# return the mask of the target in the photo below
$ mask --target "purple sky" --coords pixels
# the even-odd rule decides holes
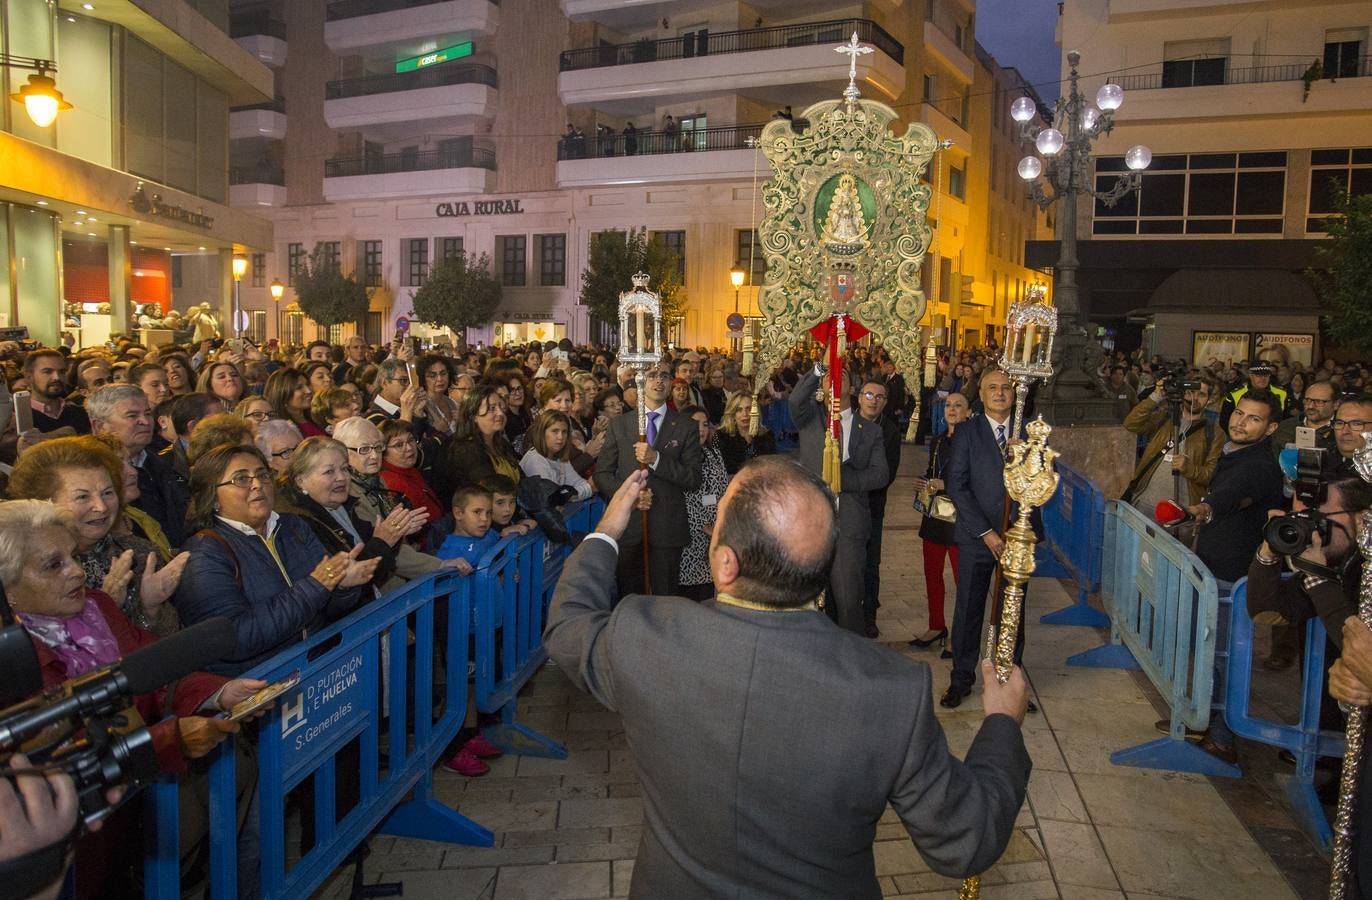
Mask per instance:
[[[1059,93],[1056,83],[1060,76],[1060,56],[1054,40],[1058,4],[1057,0],[981,0],[977,3],[976,38],[1002,65],[1016,67],[1036,88],[1045,101],[1052,102]]]

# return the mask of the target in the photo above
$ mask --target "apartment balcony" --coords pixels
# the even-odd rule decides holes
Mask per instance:
[[[920,114],[920,121],[929,126],[940,140],[948,139],[953,141],[953,147],[949,148],[949,152],[964,156],[969,155],[971,150],[971,141],[969,132],[953,117],[945,113],[932,103],[927,101],[921,103]]]
[[[257,165],[231,167],[229,173],[229,206],[234,207],[280,207],[286,204],[285,174],[281,166],[265,162]]]
[[[229,136],[231,140],[253,138],[284,139],[287,127],[284,98],[278,97],[272,102],[231,108],[229,118]]]
[[[269,67],[279,68],[285,65],[287,54],[286,26],[283,21],[271,17],[268,9],[258,9],[234,14],[230,20],[230,35],[238,45]]]
[[[496,69],[482,64],[448,64],[402,73],[366,76],[326,83],[325,120],[332,129],[346,129],[370,126],[444,120],[444,128],[470,125],[494,115],[497,95]]]
[[[923,38],[925,48],[936,59],[962,79],[965,84],[970,84],[974,81],[975,67],[971,56],[943,31],[930,21],[924,21]]]
[[[451,43],[494,34],[499,23],[499,7],[496,0],[333,0],[326,8],[325,39],[329,48],[336,53],[344,53],[364,48],[452,37]],[[437,44],[440,48],[449,42],[445,40]]]
[[[622,134],[589,137],[582,141],[559,140],[556,182],[562,188],[619,185],[677,183],[734,178],[752,179],[755,167],[759,179],[771,178],[772,171],[766,157],[748,146],[748,138],[759,138],[764,125],[752,124],[703,129],[699,131],[673,134],[643,131],[630,138]]]
[[[325,162],[324,197],[329,202],[356,200],[385,199],[440,195],[478,195],[491,192],[495,185],[495,153],[492,147],[475,147],[462,150],[438,150],[332,159]]]
[[[1372,56],[1350,61],[1340,77],[1315,79],[1307,85],[1305,79],[1310,63],[1234,68],[1226,66],[1222,72],[1215,70],[1183,69],[1114,77],[1109,79],[1125,88],[1125,103],[1117,126],[1158,120],[1221,119],[1343,113],[1363,113],[1372,108]]]
[[[904,46],[874,22],[864,19],[846,19],[715,33],[700,31],[688,36],[564,51],[560,58],[559,92],[564,105],[593,105],[618,114],[639,115],[676,99],[744,91],[756,99],[802,109],[811,102],[839,97],[848,80],[848,58],[833,51],[854,32],[877,51],[858,58],[858,75],[866,95],[888,101],[898,99],[905,85]]]

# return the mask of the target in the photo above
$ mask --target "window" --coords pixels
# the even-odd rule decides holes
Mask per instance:
[[[1169,41],[1164,44],[1164,60],[1162,74],[1162,87],[1169,88],[1224,84],[1228,58],[1230,51],[1228,38],[1179,41]]]
[[[676,231],[659,231],[650,233],[650,239],[659,242],[676,254],[678,262],[678,275],[680,284],[684,286],[686,282],[686,233],[683,229]]]
[[[922,98],[923,102],[933,103],[935,90],[935,79],[933,75],[925,73],[922,77]]]
[[[464,239],[461,237],[445,237],[441,239],[441,249],[440,260],[446,260],[461,257],[464,252]]]
[[[937,0],[926,0],[925,17],[926,21],[932,22],[935,21],[936,6]]]
[[[341,268],[341,244],[337,241],[327,241],[318,243],[322,263],[327,266],[333,268]]]
[[[293,286],[304,264],[305,254],[303,243],[289,243],[287,247],[288,271],[288,284]]]
[[[1323,233],[1325,229],[1324,219],[1335,213],[1339,198],[1346,192],[1356,196],[1372,194],[1372,148],[1355,149],[1333,149],[1313,150],[1311,156],[1311,176],[1306,228],[1307,233]]]
[[[365,286],[372,287],[382,286],[383,281],[383,271],[382,266],[383,252],[382,248],[383,242],[379,240],[363,240],[360,248],[362,260],[363,280]]]
[[[251,310],[247,335],[250,340],[260,345],[266,342],[267,336],[267,312],[263,310]]]
[[[288,345],[298,346],[304,344],[303,314],[296,312],[288,312],[283,323],[284,331],[284,342]]]
[[[414,171],[418,168],[419,156],[419,150],[418,146],[407,146],[400,149],[400,171]]]
[[[379,345],[382,343],[383,313],[379,311],[367,311],[362,322],[362,335],[369,344]]]
[[[1110,235],[1198,234],[1203,235],[1281,234],[1283,221],[1287,156],[1285,152],[1227,153],[1155,156],[1149,169],[1144,173],[1140,191],[1121,198],[1113,208],[1096,201],[1092,233]],[[1109,191],[1119,175],[1127,171],[1122,157],[1105,157],[1096,159],[1095,190]]]
[[[691,116],[682,117],[679,121],[681,148],[689,150],[707,150],[706,115],[702,113]]]
[[[405,256],[407,263],[406,286],[421,286],[427,274],[428,264],[428,238],[408,239],[404,242]]]
[[[544,286],[564,286],[566,282],[566,234],[546,234],[538,236],[540,248],[540,284]]]
[[[966,182],[966,170],[965,166],[961,168],[951,165],[949,169],[948,190],[949,195],[961,200],[965,200]]]
[[[758,284],[765,280],[766,268],[766,262],[763,249],[758,242],[756,230],[748,229],[736,230],[736,261],[747,273],[745,283],[749,285]]]
[[[952,259],[948,257],[939,257],[938,291],[940,300],[946,302],[950,301],[952,288],[951,284],[952,280]]]
[[[266,253],[254,253],[251,257],[251,261],[252,279],[251,283],[253,287],[266,287]]]
[[[183,287],[183,258],[179,255],[173,255],[171,258],[171,285],[173,289],[179,289]]]
[[[524,286],[526,282],[526,235],[507,235],[496,237],[497,253],[500,258],[501,272],[501,283],[505,286]]]
[[[1367,29],[1339,29],[1326,32],[1322,65],[1322,75],[1327,78],[1350,78],[1369,74],[1369,70],[1361,59],[1367,38]]]

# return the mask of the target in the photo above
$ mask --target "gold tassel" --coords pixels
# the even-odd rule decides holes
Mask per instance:
[[[750,418],[749,435],[750,440],[756,437],[759,432],[760,407],[757,394],[753,394],[752,401]]]
[[[841,467],[842,461],[840,448],[832,432],[831,430],[826,435],[823,459],[823,479],[836,496],[841,492]]]

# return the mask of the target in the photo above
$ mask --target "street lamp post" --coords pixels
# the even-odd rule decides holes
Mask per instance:
[[[740,290],[744,283],[747,273],[738,262],[730,271],[730,277],[731,283],[734,289],[735,296],[734,313],[736,318],[739,311],[739,306]],[[735,351],[741,346],[739,338],[732,338],[731,342]]]
[[[248,261],[246,257],[236,253],[232,260],[232,271],[234,282],[234,333],[237,338],[242,338],[241,283],[242,278],[247,270]]]
[[[280,302],[284,294],[284,286],[278,278],[274,278],[269,288],[274,304],[276,324],[276,332],[278,344],[284,349],[286,344],[282,330],[282,322],[280,312]]]
[[[1056,102],[1050,127],[1038,127],[1031,124],[1037,111],[1033,100],[1025,95],[1012,102],[1010,114],[1017,123],[1020,145],[1034,148],[1018,163],[1017,172],[1027,185],[1030,198],[1044,211],[1061,199],[1056,228],[1060,249],[1055,267],[1053,301],[1062,318],[1057,376],[1047,383],[1039,402],[1046,418],[1054,424],[1067,417],[1076,424],[1112,421],[1112,405],[1095,370],[1103,352],[1088,333],[1089,314],[1080,302],[1077,281],[1078,262],[1076,225],[1078,196],[1089,196],[1110,207],[1141,186],[1142,172],[1151,162],[1151,151],[1143,145],[1132,146],[1124,155],[1128,172],[1119,176],[1108,190],[1096,190],[1091,151],[1095,139],[1112,131],[1114,112],[1123,104],[1124,92],[1119,85],[1106,83],[1097,91],[1094,106],[1078,90],[1080,54],[1074,50],[1066,56],[1070,68],[1068,93]]]

